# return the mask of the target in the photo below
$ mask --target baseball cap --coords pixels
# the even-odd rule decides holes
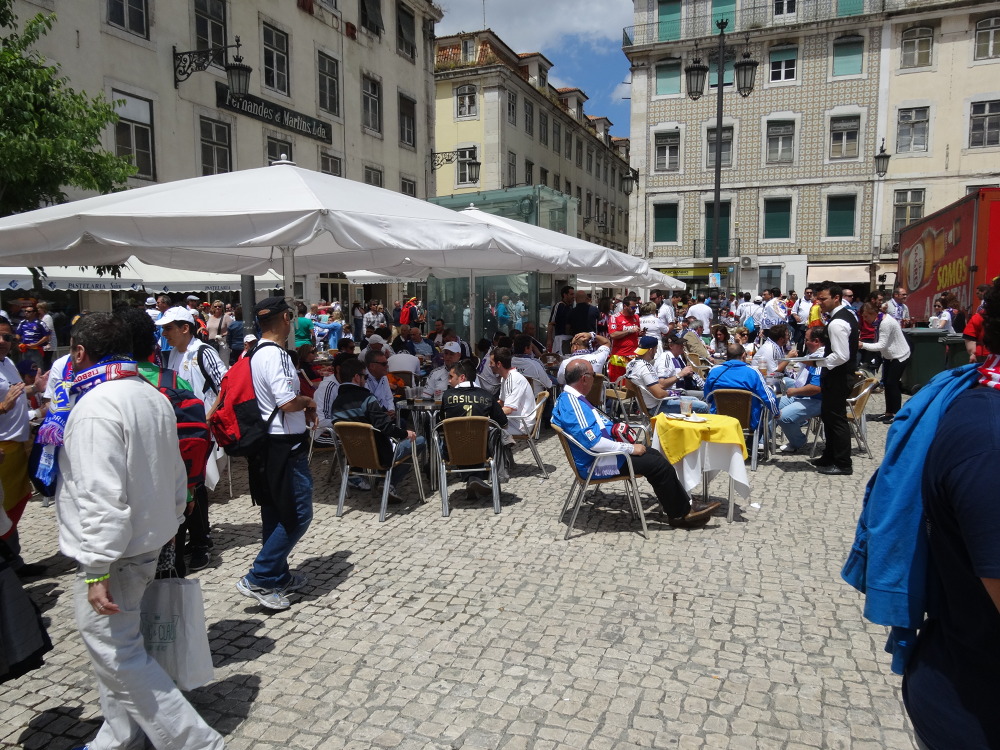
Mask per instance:
[[[184,322],[194,325],[194,318],[191,312],[186,308],[177,306],[168,309],[155,323],[158,325],[163,326],[169,323]]]
[[[369,348],[372,344],[385,345],[386,343],[385,339],[379,335],[375,334],[367,338]]]
[[[755,303],[760,302],[764,301],[763,300],[761,296],[755,296],[753,300]]]
[[[447,351],[449,352],[461,354],[461,348],[459,344],[453,341],[450,341],[445,343],[442,347],[442,351]]]
[[[286,300],[283,296],[270,297],[259,302],[255,305],[254,310],[255,315],[259,320],[264,320],[291,309]]]
[[[651,349],[657,348],[657,339],[652,336],[641,336],[638,342],[638,347],[636,350],[636,355],[643,355]]]
[[[683,339],[679,336],[675,334],[671,334],[663,339],[667,346],[674,345],[683,345]]]
[[[250,333],[245,335],[243,339],[244,343],[248,343],[253,341],[257,341],[257,337],[254,333]]]
[[[156,302],[155,298],[153,297],[147,297],[145,301],[145,305],[148,306],[155,306]]]
[[[188,295],[186,298],[187,301],[197,301],[200,299],[195,295]]]

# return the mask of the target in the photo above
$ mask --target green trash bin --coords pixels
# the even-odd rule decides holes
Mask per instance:
[[[952,369],[968,363],[968,355],[965,348],[965,340],[961,334],[949,334],[939,338],[939,343],[944,344],[946,348],[945,361],[945,369]]]
[[[937,374],[955,365],[949,365],[946,359],[946,349],[941,331],[934,329],[917,329],[904,329],[904,334],[910,344],[911,355],[902,376],[902,387],[906,392],[911,394],[927,383]]]

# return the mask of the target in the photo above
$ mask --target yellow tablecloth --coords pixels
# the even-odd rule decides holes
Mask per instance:
[[[736,444],[741,448],[744,460],[748,456],[742,430],[738,420],[728,416],[708,414],[697,415],[705,418],[707,422],[689,422],[676,419],[670,419],[661,414],[653,417],[652,423],[658,437],[661,450],[670,464],[676,464],[689,454],[699,450],[702,443]]]

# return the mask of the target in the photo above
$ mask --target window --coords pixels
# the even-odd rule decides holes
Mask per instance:
[[[397,3],[397,51],[407,59],[414,60],[416,55],[415,16],[403,3]]]
[[[593,173],[594,159],[594,150],[591,148],[587,148],[586,155],[586,171],[589,175]]]
[[[593,217],[594,213],[592,209],[593,197],[591,191],[587,191],[586,196],[585,209],[584,213],[585,217]]]
[[[617,167],[611,167],[611,180],[610,185],[614,188],[620,187],[618,179]]]
[[[836,7],[837,15],[841,17],[856,15],[861,15],[864,11],[864,0],[836,0]]]
[[[202,116],[200,120],[200,136],[202,175],[209,175],[231,172],[231,149],[230,128],[227,123],[215,120]]]
[[[326,174],[343,177],[342,159],[324,150],[320,151],[320,172]]]
[[[399,132],[400,142],[405,145],[415,147],[416,145],[416,101],[400,94],[398,99],[399,117]]]
[[[1000,16],[982,20],[976,24],[975,51],[975,59],[979,60],[986,59],[1000,58]]]
[[[515,126],[517,125],[517,94],[508,90],[507,95],[507,117],[509,123]]]
[[[384,29],[384,24],[381,11],[381,0],[359,0],[360,8],[360,23],[361,27],[376,35],[380,35]]]
[[[680,39],[681,29],[681,0],[658,0],[658,12],[657,16],[658,28],[658,41],[670,41]]]
[[[770,50],[770,82],[792,81],[796,79],[797,55],[797,48],[784,48]]]
[[[226,29],[225,4],[224,0],[195,0],[195,27],[196,49],[201,50],[226,45]],[[223,62],[223,55],[221,51],[214,56],[213,64],[221,66]]]
[[[117,156],[129,159],[137,169],[135,177],[151,180],[155,180],[155,169],[153,145],[152,101],[112,90],[112,100],[125,100],[114,107],[120,119],[115,127],[115,143]]]
[[[668,204],[654,204],[653,208],[654,242],[678,242],[678,204],[674,203]]]
[[[733,85],[734,75],[734,59],[727,59],[724,64],[723,69],[723,86],[729,86]],[[718,84],[718,66],[714,60],[710,62],[709,83],[710,88],[716,88]]]
[[[712,0],[711,4],[712,8],[712,22],[713,28],[719,20],[727,20],[730,28],[735,28],[736,20],[735,12],[736,0]]]
[[[562,187],[561,176],[557,173],[553,175],[552,186],[556,191],[561,191],[561,185]]]
[[[148,38],[148,18],[146,0],[108,0],[108,23],[143,38]]]
[[[525,184],[529,185],[533,185],[533,176],[534,164],[531,160],[526,159],[524,163],[524,180]]]
[[[732,146],[733,128],[731,126],[722,128],[722,140],[721,163],[723,167],[731,167],[732,163]],[[709,128],[707,132],[707,158],[706,167],[711,168],[715,167],[715,147],[716,135],[715,128]]]
[[[457,88],[455,93],[456,101],[456,118],[475,118],[477,115],[477,91],[475,85],[464,85]]]
[[[907,68],[924,67],[932,64],[933,29],[926,27],[919,27],[906,30],[902,33],[901,50],[901,68]]]
[[[506,182],[507,186],[512,186],[517,183],[516,170],[517,158],[515,153],[509,150],[507,157],[507,180]]]
[[[971,109],[970,132],[970,147],[983,147],[1000,145],[1000,100],[994,100],[985,102],[973,103]]]
[[[561,143],[561,127],[559,123],[553,120],[552,129],[552,145],[553,151],[559,154],[562,148]]]
[[[602,180],[604,184],[608,184],[609,174],[609,165],[607,161],[603,162],[602,176]]]
[[[783,164],[792,163],[794,159],[794,145],[795,125],[794,121],[772,121],[767,123],[766,133],[767,141],[766,162],[770,164]]]
[[[896,153],[926,152],[928,148],[929,114],[929,107],[901,109],[898,112],[896,144]]]
[[[524,129],[526,134],[533,137],[534,131],[534,108],[533,103],[525,99],[524,104]]]
[[[580,138],[576,138],[576,157],[575,161],[578,168],[582,168],[583,164],[583,142]]]
[[[573,153],[573,137],[570,130],[568,126],[566,132],[565,159],[572,159]]]
[[[461,43],[461,53],[463,62],[474,62],[476,59],[476,42],[474,38],[470,38],[468,39],[463,39]]]
[[[831,118],[830,125],[830,159],[856,159],[859,154],[860,115],[836,117]]]
[[[679,171],[680,135],[679,131],[656,133],[654,137],[655,165],[655,171]]]
[[[845,37],[835,42],[833,48],[833,76],[840,76],[861,75],[863,66],[863,53],[864,49],[863,40],[859,37]]]
[[[318,103],[319,108],[334,115],[339,115],[339,64],[337,60],[319,51],[318,56],[318,86],[319,90]]]
[[[897,233],[911,223],[923,217],[924,213],[924,203],[925,193],[924,189],[911,189],[907,190],[894,190],[894,207],[893,230]]]
[[[775,17],[785,17],[794,15],[796,10],[796,0],[774,0],[773,5],[773,12]]]
[[[538,77],[538,82],[537,84],[540,89],[545,90],[547,87],[547,71],[543,68],[539,66]]]
[[[416,197],[416,192],[417,184],[415,180],[405,178],[401,178],[400,187],[400,192],[405,195],[412,197]]]
[[[670,95],[676,95],[681,93],[681,65],[679,60],[673,60],[672,61],[662,62],[656,65],[656,74],[655,95],[659,96]]]
[[[548,116],[544,111],[539,111],[538,130],[539,144],[547,146],[549,142],[549,123]]]
[[[855,230],[856,195],[833,195],[827,197],[827,216],[826,237],[854,237]]]
[[[545,168],[540,168],[539,173],[539,184],[547,186],[548,185],[549,171]]]
[[[369,166],[364,167],[363,179],[366,184],[372,185],[378,187],[383,187],[383,173],[381,169]]]
[[[458,154],[457,163],[457,180],[458,184],[474,184],[470,177],[469,163],[476,160],[476,155],[477,151],[475,147],[457,148]]]
[[[267,136],[266,141],[266,148],[268,165],[283,159],[293,161],[293,156],[292,143],[288,141],[272,136]]]
[[[572,187],[571,183],[569,179],[566,179],[565,184],[565,191],[564,189],[565,194],[571,196],[572,194]]]
[[[277,92],[285,94],[289,94],[288,69],[288,35],[267,24],[263,24],[264,80],[264,86]]]
[[[764,200],[763,239],[791,239],[791,216],[792,202],[791,198],[772,198]]]
[[[367,76],[362,76],[362,124],[364,128],[378,133],[382,133],[381,92],[381,83]]]

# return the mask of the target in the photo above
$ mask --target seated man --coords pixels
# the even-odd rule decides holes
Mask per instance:
[[[460,360],[452,363],[449,367],[449,386],[442,396],[441,419],[449,419],[454,417],[475,416],[488,417],[502,427],[506,427],[508,423],[507,416],[493,394],[481,388],[475,387],[476,372],[471,360]],[[486,471],[478,474],[466,474],[469,478],[466,488],[470,496],[478,494],[488,494],[493,490],[486,480]],[[441,450],[444,454],[444,444]]]
[[[714,399],[709,399],[708,394],[715,390],[726,388],[747,390],[757,395],[761,400],[753,399],[751,411],[751,430],[757,429],[761,416],[761,401],[765,404],[769,412],[774,415],[778,415],[778,408],[773,393],[758,370],[743,361],[744,351],[740,344],[730,344],[727,348],[727,362],[712,368],[707,375],[704,389],[705,401],[709,403],[711,413],[717,413]]]
[[[412,373],[415,385],[416,379],[420,373],[420,360],[416,356],[401,348],[389,357],[387,361],[387,366],[390,373],[395,372],[408,372]]]
[[[406,347],[407,351],[419,357],[423,357],[429,360],[434,354],[434,350],[431,344],[423,337],[419,327],[414,326],[410,328],[410,340]]]
[[[416,445],[417,453],[425,444],[425,439],[412,431],[398,427],[373,394],[365,387],[366,375],[364,363],[358,359],[349,359],[340,366],[341,384],[336,398],[330,408],[330,417],[333,423],[344,421],[364,422],[373,425],[376,446],[381,464],[386,465],[411,452],[411,445]],[[401,464],[393,469],[390,478],[390,491],[389,500],[394,503],[403,502],[394,490],[405,477],[410,468],[409,464]]]
[[[446,342],[442,349],[443,365],[433,370],[428,376],[422,392],[422,398],[439,400],[449,385],[449,367],[460,360],[460,347],[457,342]]]
[[[498,347],[492,351],[490,358],[490,368],[500,380],[500,400],[505,415],[517,415],[518,418],[509,420],[508,431],[510,435],[531,435],[535,421],[535,400],[526,378],[513,368],[511,350],[506,347]]]
[[[540,392],[548,390],[551,385],[551,380],[540,360],[531,355],[531,339],[527,335],[519,334],[513,338],[512,359],[512,366],[523,375],[533,380],[533,395],[537,397]]]
[[[571,345],[571,355],[562,360],[557,376],[558,384],[565,384],[565,370],[569,362],[573,359],[582,359],[590,362],[596,375],[604,372],[610,353],[610,339],[593,333],[584,332],[574,335]]]
[[[388,371],[386,353],[379,350],[369,349],[362,361],[368,372],[365,384],[368,390],[373,394],[391,418],[395,418],[395,406],[392,391],[387,378]]]
[[[669,398],[676,395],[664,387],[655,373],[653,362],[657,349],[657,339],[652,336],[641,336],[635,351],[635,358],[628,362],[625,371],[626,378],[639,388],[640,394],[646,409],[650,414],[665,413]]]
[[[673,389],[681,394],[694,397],[693,412],[706,414],[709,410],[708,404],[701,399],[704,380],[691,365],[686,362],[683,341],[678,335],[669,335],[664,338],[664,353],[654,361],[654,368],[662,386]],[[668,402],[667,413],[679,413],[679,397]]]
[[[590,451],[612,454],[594,459],[573,445],[571,449],[577,470],[585,476],[589,473],[592,461],[598,461],[593,477],[627,476],[624,455],[630,453],[634,471],[644,476],[651,486],[670,524],[677,527],[694,528],[706,524],[714,510],[722,505],[718,502],[704,503],[692,501],[681,484],[674,469],[659,452],[649,449],[641,443],[616,442],[611,436],[612,422],[587,401],[586,396],[593,382],[594,372],[590,362],[574,358],[567,366],[565,376],[566,385],[556,404],[552,417],[553,423]]]
[[[766,368],[767,374],[783,373],[789,364],[785,354],[785,347],[788,342],[788,326],[784,324],[779,324],[765,330],[765,339],[755,353],[752,360],[752,366],[759,368]],[[794,357],[799,355],[793,348],[788,356]]]
[[[820,416],[822,405],[820,381],[821,367],[806,366],[802,368],[791,387],[787,388],[786,393],[779,401],[779,422],[788,442],[778,448],[778,452],[785,454],[793,454],[804,446],[807,438],[803,431],[810,418]],[[809,356],[821,357],[825,356],[826,337],[825,327],[813,327],[806,330],[805,348]]]
[[[410,341],[410,326],[404,324],[399,326],[397,336],[392,340],[391,347],[396,353],[405,350]]]

